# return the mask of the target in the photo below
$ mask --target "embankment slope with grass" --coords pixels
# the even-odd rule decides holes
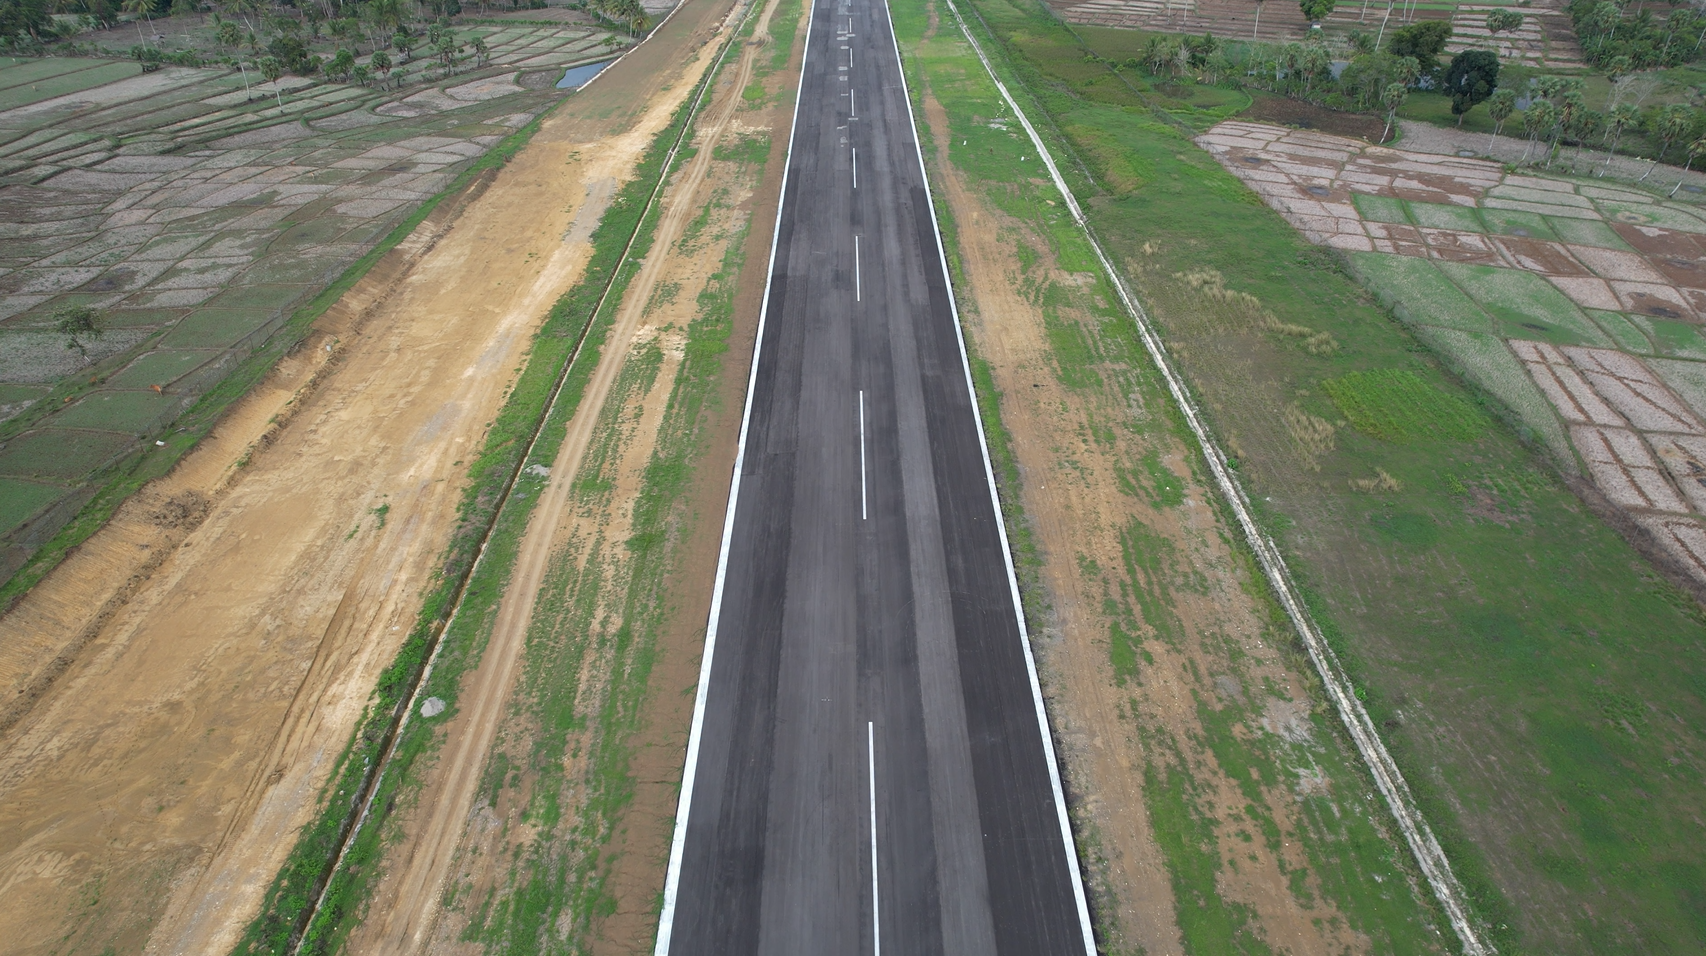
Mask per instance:
[[[1022,587],[1095,908],[1098,942],[1106,952],[1440,952],[1444,923],[1303,657],[1289,650],[1288,625],[1214,500],[1213,480],[1086,239],[1046,179],[1034,149],[941,3],[897,9],[896,24],[921,103],[925,138],[962,306]]]

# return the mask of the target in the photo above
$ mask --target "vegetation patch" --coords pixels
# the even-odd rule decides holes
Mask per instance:
[[[1401,369],[1384,369],[1364,372],[1354,372],[1338,378],[1321,380],[1321,385],[1350,423],[1365,433],[1385,441],[1404,442],[1423,440],[1473,440],[1481,436],[1487,425],[1485,418],[1473,405],[1425,380],[1413,371]]]

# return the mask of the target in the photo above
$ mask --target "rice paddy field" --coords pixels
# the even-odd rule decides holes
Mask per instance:
[[[401,237],[392,231],[420,220],[428,204],[570,91],[555,88],[566,67],[608,59],[631,41],[601,29],[564,23],[483,21],[455,27],[464,44],[483,38],[491,54],[450,71],[421,60],[373,87],[285,78],[272,85],[239,70],[166,67],[145,74],[137,62],[85,57],[0,58],[0,582],[12,576],[58,536],[80,511],[170,464],[256,374],[243,363],[275,338],[326,288]],[[56,327],[66,308],[94,308],[103,330],[70,341]]]
[[[1633,187],[1504,170],[1493,163],[1382,148],[1336,136],[1230,121],[1202,134],[1197,141],[1313,242],[1346,251],[1350,271],[1463,374],[1501,402],[1518,428],[1550,448],[1564,472],[1585,474],[1671,561],[1706,586],[1706,530],[1694,501],[1706,501],[1705,393],[1699,388],[1706,358],[1706,208]]]
[[[1098,235],[1151,314],[1326,632],[1468,891],[1475,920],[1501,953],[1699,952],[1706,944],[1706,766],[1706,622],[1674,550],[1647,549],[1655,523],[1695,521],[1686,463],[1658,447],[1692,450],[1701,370],[1700,303],[1690,294],[1698,209],[1641,190],[1510,174],[1492,164],[1414,156],[1258,124],[1223,125],[1228,112],[1152,96],[1093,59],[1076,33],[1036,0],[970,0],[975,19],[1020,99],[1044,128]],[[1613,507],[1612,489],[1642,495],[1646,507]],[[1186,952],[1218,951],[1187,940]]]

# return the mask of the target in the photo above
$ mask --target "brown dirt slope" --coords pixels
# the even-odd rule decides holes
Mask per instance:
[[[748,46],[734,52],[734,69],[718,83],[713,101],[696,123],[695,154],[673,177],[664,194],[652,247],[665,253],[649,255],[624,295],[601,356],[550,470],[552,474],[521,542],[518,560],[478,667],[466,679],[458,699],[459,714],[445,729],[440,759],[423,781],[421,798],[397,831],[403,834],[363,922],[348,944],[354,952],[414,953],[446,949],[467,921],[454,915],[441,926],[445,883],[454,874],[467,881],[471,865],[486,879],[498,878],[507,860],[502,854],[469,854],[488,836],[473,815],[484,768],[504,717],[511,713],[511,694],[549,566],[565,549],[599,535],[619,545],[630,535],[630,513],[657,441],[669,394],[681,366],[683,329],[692,319],[697,304],[674,291],[661,306],[656,295],[660,288],[701,288],[721,263],[728,241],[705,243],[684,251],[679,244],[691,218],[712,202],[716,184],[709,182],[717,146],[736,134],[735,112],[762,47]],[[600,463],[614,471],[610,507],[587,515],[574,494],[596,437],[602,444],[612,428],[622,437],[614,462],[596,462],[589,477],[597,481]],[[656,348],[660,361],[648,384],[625,394],[616,389],[628,360]],[[715,58],[720,44],[706,44],[688,75],[695,78]],[[771,0],[759,18],[762,31],[777,0]],[[741,22],[731,14],[723,29],[733,31]]]
[[[561,110],[473,202],[418,231],[325,317],[315,336],[174,472],[126,506],[116,520],[0,622],[0,644],[13,668],[58,668],[64,673],[0,740],[0,926],[10,952],[214,952],[226,949],[290,846],[373,684],[412,618],[456,517],[465,456],[477,449],[539,319],[585,264],[587,237],[613,191],[687,89],[680,72],[717,23],[708,3],[690,3],[658,36]]]
[[[537,511],[522,546],[524,566],[510,584],[486,655],[467,685],[482,696],[445,729],[445,760],[422,782],[419,800],[390,831],[399,843],[351,949],[390,952],[486,952],[554,940],[599,954],[651,951],[713,573],[764,274],[791,103],[776,93],[793,87],[792,58],[801,18],[788,19],[789,33],[772,40],[768,27],[780,4],[772,0],[755,12],[753,37],[732,56],[696,129],[694,158],[670,181],[653,249],[614,322],[598,384],[590,388],[552,470],[549,510]],[[654,465],[678,462],[692,475],[677,500],[651,500]],[[665,514],[657,552],[632,545],[649,508]],[[525,893],[546,910],[543,920],[514,904]],[[728,339],[713,368],[703,361],[721,333]],[[769,95],[759,101],[742,96],[756,80]]]

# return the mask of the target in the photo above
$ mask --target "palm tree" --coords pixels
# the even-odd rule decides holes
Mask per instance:
[[[1494,130],[1489,141],[1488,154],[1492,153],[1493,146],[1505,121],[1510,117],[1515,110],[1516,96],[1515,91],[1508,88],[1502,88],[1495,91],[1489,99],[1488,104],[1489,114],[1495,123]]]
[[[1639,180],[1643,182],[1663,159],[1672,143],[1689,133],[1695,122],[1693,111],[1680,104],[1673,104],[1663,108],[1658,114],[1655,125],[1655,130],[1661,141],[1661,148],[1657,157]]]
[[[1382,102],[1388,109],[1386,125],[1381,141],[1383,143],[1387,140],[1394,122],[1397,109],[1406,101],[1408,93],[1408,87],[1400,83],[1394,83],[1387,86],[1382,96]]]
[[[1604,132],[1607,121],[1606,115],[1596,110],[1584,109],[1576,113],[1566,133],[1577,142],[1577,151],[1572,160],[1572,173],[1576,163],[1580,161],[1587,139],[1596,134]]]
[[[1534,146],[1542,135],[1548,132],[1556,122],[1557,108],[1548,100],[1541,99],[1533,102],[1528,110],[1523,113],[1523,127],[1528,139],[1528,145],[1520,161],[1527,161]]]
[[[1607,131],[1610,142],[1610,149],[1604,165],[1599,173],[1600,177],[1604,175],[1616,153],[1617,146],[1623,131],[1639,123],[1639,110],[1633,104],[1619,104],[1610,109],[1607,119]]]
[[[255,30],[253,23],[250,18],[250,14],[258,13],[261,8],[260,0],[223,0],[222,5],[226,11],[237,16],[242,19],[250,34],[254,34]]]
[[[276,57],[267,56],[260,59],[259,67],[266,80],[274,85],[278,104],[282,111],[282,97],[278,82],[283,74],[283,65]]]
[[[1564,92],[1558,105],[1557,115],[1552,131],[1552,137],[1548,149],[1546,167],[1549,168],[1558,148],[1560,140],[1567,131],[1575,127],[1579,117],[1586,108],[1581,92],[1571,89]]]
[[[1300,58],[1299,67],[1304,79],[1304,95],[1306,99],[1315,80],[1325,74],[1330,76],[1331,66],[1331,57],[1321,45],[1312,43],[1305,47]]]
[[[1706,153],[1706,137],[1696,139],[1690,143],[1687,149],[1688,158],[1684,168],[1684,176],[1679,178],[1677,183],[1670,192],[1669,196],[1673,197],[1680,188],[1692,164],[1693,160]]]
[[[1381,39],[1383,38],[1384,30],[1389,19],[1396,0],[1388,0],[1388,6],[1377,34],[1376,43],[1376,48],[1379,48]]]
[[[140,15],[149,21],[149,34],[153,33],[151,17],[152,0],[122,0],[121,11],[135,17]],[[140,41],[147,47],[149,41],[143,38],[141,23],[136,23]]]
[[[367,5],[367,14],[374,23],[383,29],[392,32],[398,30],[406,20],[406,14],[402,0],[371,0]]]

